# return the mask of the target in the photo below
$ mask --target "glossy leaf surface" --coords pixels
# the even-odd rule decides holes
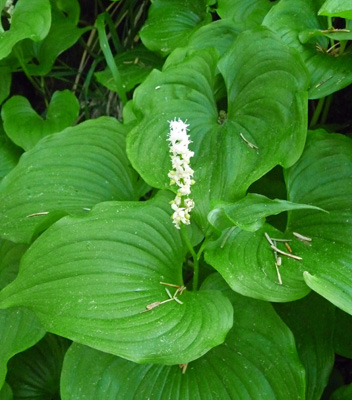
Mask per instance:
[[[180,400],[221,399],[227,400],[240,399],[267,399],[282,398],[295,400],[304,398],[304,372],[298,359],[292,334],[268,303],[246,298],[228,291],[225,284],[217,277],[211,276],[203,289],[219,289],[227,291],[234,308],[234,325],[227,337],[225,343],[213,349],[199,359],[189,363],[184,375],[178,366],[139,365],[74,343],[65,357],[61,386],[63,400],[83,399],[87,396],[111,398],[144,398],[165,400],[170,399]]]
[[[168,64],[163,72],[153,71],[142,85],[135,91],[134,106],[144,117],[128,137],[127,150],[134,167],[150,185],[159,188],[169,188],[168,171],[172,168],[167,144],[168,122],[178,116],[189,124],[189,133],[193,143],[189,146],[195,154],[191,161],[196,183],[192,188],[192,195],[196,204],[192,218],[204,229],[211,199],[230,201],[237,197],[243,196],[249,185],[277,164],[287,167],[293,164],[301,153],[305,141],[306,72],[299,56],[264,28],[245,32],[239,35],[231,47],[218,62],[217,52],[213,49],[188,53],[182,63]],[[214,92],[217,65],[223,77],[227,88],[228,109],[223,120],[217,107]],[[272,82],[281,82],[276,87]],[[150,169],[151,159],[154,165]]]
[[[57,219],[68,213],[78,214],[87,213],[92,206],[102,201],[115,200],[132,200],[136,198],[135,188],[138,177],[132,169],[125,153],[125,128],[113,118],[103,117],[98,119],[87,121],[79,125],[42,139],[38,144],[21,157],[19,164],[11,171],[1,183],[0,188],[2,199],[0,206],[0,233],[2,237],[17,242],[29,243],[33,236],[39,233]]]
[[[309,290],[306,285],[348,313],[352,313],[351,271],[352,265],[352,254],[350,241],[352,222],[350,204],[351,195],[352,143],[350,139],[336,134],[328,134],[322,131],[310,132],[306,148],[300,160],[291,168],[286,171],[286,180],[288,199],[296,203],[309,204],[319,207],[330,213],[315,210],[299,210],[289,213],[287,231],[283,233],[267,224],[253,233],[244,231],[234,226],[223,231],[221,237],[209,244],[205,259],[219,271],[233,289],[243,294],[257,298],[276,301],[288,301],[297,299],[307,294]],[[275,253],[265,236],[265,232],[273,239],[286,239],[293,253],[280,242],[275,242],[279,250],[301,257],[301,261],[282,254],[282,266],[278,268],[282,281],[281,285],[275,266]],[[303,240],[296,237],[293,232],[303,235],[309,239]]]
[[[164,194],[152,202],[111,202],[99,204],[88,216],[79,218],[66,217],[55,224],[39,237],[27,252],[22,261],[20,272],[16,280],[1,292],[2,307],[24,305],[34,311],[46,330],[98,349],[142,363],[151,362],[169,364],[185,363],[199,357],[215,346],[223,342],[232,324],[232,306],[222,292],[205,290],[194,292],[185,291],[180,297],[183,304],[173,300],[155,307],[155,303],[167,300],[166,287],[174,295],[176,288],[159,283],[163,282],[182,286],[182,264],[185,254],[180,235],[170,220],[170,194]],[[149,304],[152,309],[147,311]]]

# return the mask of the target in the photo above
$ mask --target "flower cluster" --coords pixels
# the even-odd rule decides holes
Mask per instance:
[[[176,228],[180,230],[180,222],[187,225],[190,224],[190,213],[194,206],[194,201],[189,196],[191,193],[191,187],[194,183],[193,176],[194,172],[190,166],[190,158],[195,154],[187,148],[191,142],[187,133],[189,124],[184,123],[181,119],[169,121],[170,127],[170,131],[168,135],[172,165],[172,169],[168,175],[171,185],[178,185],[178,190],[175,199],[171,202],[171,206],[174,211],[172,218]]]

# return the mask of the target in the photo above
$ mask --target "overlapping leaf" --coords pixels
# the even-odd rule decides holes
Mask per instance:
[[[28,38],[34,41],[40,41],[48,34],[51,23],[51,9],[50,2],[46,0],[33,0],[29,1],[23,0],[19,0],[16,4],[9,31],[0,32],[0,60],[8,56],[12,50],[13,46],[21,40]]]
[[[26,67],[29,74],[34,75],[44,75],[49,73],[55,61],[60,54],[75,44],[82,34],[91,29],[90,27],[78,28],[77,25],[79,20],[80,8],[78,0],[53,0],[51,3],[51,24],[49,32],[44,39],[38,42],[27,43],[21,43],[21,47],[24,57],[30,61]]]
[[[6,66],[0,66],[0,73],[1,77],[0,84],[0,104],[7,98],[10,92],[11,79],[12,77],[10,68]]]
[[[0,192],[2,200],[0,206],[0,234],[3,238],[18,242],[28,243],[34,234],[39,233],[48,226],[66,213],[86,213],[88,209],[99,202],[111,200],[134,200],[137,196],[137,175],[132,169],[125,153],[125,137],[126,129],[113,118],[103,117],[98,119],[87,121],[79,125],[42,139],[35,147],[23,155],[19,163],[2,181],[0,187]]]
[[[15,398],[20,399],[52,399],[59,398],[59,390],[61,370],[64,356],[70,344],[68,340],[49,334],[47,334],[39,343],[24,352],[13,357],[10,361],[8,366],[9,368],[6,381],[10,384]]]
[[[42,138],[52,133],[59,132],[72,125],[78,117],[79,107],[78,101],[73,93],[68,90],[54,92],[46,114],[46,119],[41,118],[31,106],[27,98],[20,96],[12,96],[3,106],[1,112],[2,119],[4,120],[4,128],[7,134],[14,143],[26,150],[30,149]]]
[[[193,214],[195,219],[204,229],[207,224],[206,217],[211,199],[231,200],[244,194],[249,185],[277,164],[289,166],[297,160],[303,148],[306,132],[306,71],[298,55],[276,38],[274,34],[263,27],[239,35],[231,47],[218,62],[217,52],[213,49],[190,52],[179,64],[168,64],[163,72],[153,71],[142,85],[135,91],[134,102],[136,109],[145,116],[128,137],[127,150],[133,165],[150,185],[160,188],[169,187],[168,171],[172,168],[167,146],[168,122],[176,117],[188,121],[192,143],[190,147],[195,154],[191,161],[196,183],[191,189],[196,205]],[[214,95],[217,66],[223,76],[227,89],[227,113],[218,109]]]
[[[7,362],[12,356],[27,349],[32,346],[44,336],[45,331],[34,314],[28,310],[23,308],[13,308],[6,310],[0,310],[0,338],[2,345],[0,348],[0,389],[4,381],[7,370]]]
[[[161,68],[162,64],[162,59],[154,53],[153,53],[142,46],[137,47],[117,55],[115,58],[116,65],[121,76],[121,80],[123,81],[124,89],[127,92],[134,88],[138,84],[142,82],[153,68]],[[118,92],[118,88],[113,78],[110,68],[107,68],[103,71],[95,73],[95,75],[98,81],[110,90]]]
[[[249,0],[245,1],[241,0],[218,0],[216,10],[219,16],[223,19],[233,18],[234,22],[248,28],[254,27],[260,25],[264,17],[271,8],[275,3],[277,1],[257,0]]]
[[[162,282],[182,286],[182,265],[185,253],[179,232],[170,221],[171,210],[169,202],[172,197],[170,193],[148,202],[115,202],[101,203],[87,217],[66,217],[55,224],[39,237],[24,256],[18,278],[0,293],[1,308],[22,305],[34,310],[44,327],[49,331],[101,350],[138,362],[150,362],[170,364],[185,363],[201,356],[213,347],[222,343],[232,324],[232,308],[230,302],[221,292],[210,290],[194,292],[185,291],[179,299],[183,304],[173,300],[147,311],[146,306],[169,299]],[[172,287],[168,287],[172,295],[177,290]]]
[[[199,27],[211,21],[211,16],[207,9],[208,0],[196,0],[192,1],[186,0],[156,0],[150,5],[148,18],[141,30],[140,35],[144,45],[149,49],[153,51],[157,51],[164,55],[168,54],[177,47],[185,46],[189,38]]]
[[[264,19],[263,24],[269,27],[280,34],[283,40],[291,46],[299,50],[305,62],[310,73],[311,79],[309,91],[309,98],[314,99],[323,97],[335,92],[349,85],[352,81],[352,55],[347,52],[341,55],[337,46],[330,49],[331,44],[328,38],[320,37],[316,37],[315,30],[325,31],[332,27],[326,26],[326,18],[317,15],[321,2],[314,0],[298,0],[294,2],[287,0],[280,0],[268,13]],[[306,42],[310,32],[314,39],[303,44],[301,41]],[[342,35],[341,30],[338,34]]]
[[[234,326],[227,336],[225,343],[213,349],[199,359],[189,363],[184,375],[178,366],[138,365],[114,356],[96,351],[84,346],[73,344],[66,354],[61,383],[62,400],[83,399],[87,397],[135,399],[143,398],[166,400],[183,400],[220,399],[224,400],[243,399],[280,399],[295,400],[304,398],[304,371],[298,359],[292,334],[273,310],[270,304],[243,297],[234,293],[229,293],[234,309]],[[203,289],[217,289],[226,290],[226,285],[213,275]]]
[[[308,296],[295,302],[276,304],[275,308],[283,320],[293,332],[296,341],[298,354],[305,368],[306,374],[306,400],[321,400],[323,392],[328,382],[335,360],[333,343],[335,315],[335,307],[320,296],[312,292]]]
[[[326,0],[319,10],[319,14],[322,15],[333,16],[352,19],[352,6],[350,1],[348,0]]]
[[[242,230],[234,226],[223,231],[222,236],[209,245],[206,255],[206,260],[219,271],[233,289],[243,294],[257,298],[276,301],[287,301],[297,299],[307,294],[309,290],[306,284],[333,303],[347,312],[352,313],[351,269],[352,265],[352,253],[350,240],[352,223],[350,204],[352,193],[351,177],[352,165],[352,141],[340,135],[318,131],[310,134],[306,149],[301,158],[294,166],[286,171],[286,179],[288,199],[296,203],[312,204],[330,212],[328,213],[311,210],[299,210],[289,213],[288,226],[284,234],[268,224],[253,233]],[[282,244],[275,242],[280,250],[301,257],[303,260],[293,259],[288,256],[277,254],[282,257],[282,266],[278,267],[282,282],[282,286],[275,265],[274,249],[265,237],[265,233],[276,239],[285,239],[291,248],[292,253]],[[293,231],[310,239],[303,240],[294,236]]]

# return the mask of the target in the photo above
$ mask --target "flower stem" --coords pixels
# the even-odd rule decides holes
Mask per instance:
[[[195,292],[198,288],[199,274],[199,260],[196,253],[193,248],[190,241],[186,228],[183,224],[181,224],[180,229],[182,238],[192,256],[193,260],[193,271],[194,269],[193,278],[193,289]]]

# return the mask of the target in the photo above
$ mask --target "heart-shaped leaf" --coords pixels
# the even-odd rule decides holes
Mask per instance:
[[[317,209],[323,211],[316,207],[309,205],[293,203],[288,201],[276,199],[272,200],[264,196],[257,194],[248,194],[246,197],[234,203],[218,203],[209,214],[208,219],[211,225],[216,229],[220,231],[230,227],[236,226],[244,230],[255,231],[262,227],[265,223],[265,218],[272,215],[276,215],[285,211],[304,209]]]
[[[4,104],[1,111],[1,115],[4,121],[4,128],[7,134],[14,143],[26,150],[31,149],[39,140],[48,135],[62,130],[70,126],[76,121],[79,111],[79,106],[78,101],[74,94],[70,90],[56,91],[53,95],[47,111],[45,120],[34,111],[26,97],[20,96],[13,96]]]
[[[25,43],[21,43],[21,48],[24,56],[28,61],[27,70],[30,75],[44,75],[49,73],[55,61],[60,54],[75,44],[82,34],[91,29],[91,27],[80,28],[76,27],[79,20],[80,8],[78,0],[55,0],[51,2],[51,16],[52,20],[49,32],[44,39],[39,42]]]
[[[352,5],[350,1],[348,0],[326,0],[322,6],[321,7],[318,13],[320,15],[324,15],[334,17],[338,17],[352,19]]]
[[[320,400],[323,392],[328,382],[335,360],[333,341],[335,326],[335,307],[320,296],[312,292],[308,296],[295,302],[283,303],[279,303],[275,304],[275,308],[283,320],[293,332],[296,341],[298,354],[305,368],[306,374],[306,400]]]
[[[192,33],[196,31],[199,27],[208,23],[211,21],[211,16],[207,9],[208,0],[194,0],[191,2],[187,0],[154,0],[150,7],[147,20],[139,33],[144,45],[149,49],[153,51],[157,51],[164,55],[168,54],[177,47],[185,46]]]
[[[61,370],[65,353],[70,344],[67,339],[48,334],[38,343],[24,352],[13,357],[8,364],[8,372],[6,380],[10,385],[16,399],[35,399],[42,400],[59,398],[59,390]]]
[[[346,52],[346,54],[340,53],[336,46],[331,48],[330,42],[328,38],[320,37],[303,44],[301,42],[300,34],[303,33],[302,41],[307,41],[307,33],[312,32],[313,36],[315,30],[325,31],[332,27],[327,26],[327,22],[325,17],[319,17],[317,14],[321,2],[314,0],[297,0],[293,2],[290,0],[280,0],[268,13],[264,19],[263,24],[273,30],[279,33],[284,41],[294,48],[298,49],[309,70],[311,79],[309,91],[309,98],[314,99],[324,97],[341,89],[348,85],[352,82],[352,55]]]
[[[298,54],[287,47],[272,33],[264,28],[241,33],[218,63],[218,53],[212,48],[199,51],[191,51],[178,64],[168,64],[163,72],[153,71],[134,93],[134,106],[144,118],[128,136],[127,150],[133,165],[150,185],[160,188],[170,188],[168,174],[171,164],[167,140],[168,122],[178,117],[189,123],[189,134],[193,142],[190,147],[195,154],[191,161],[196,183],[191,189],[196,206],[192,212],[197,223],[205,230],[210,199],[230,201],[237,197],[242,197],[250,184],[256,180],[277,164],[289,166],[295,162],[303,149],[306,132],[306,72]],[[228,91],[227,101],[228,105],[227,116],[224,111],[218,112],[215,98],[213,94],[218,66],[222,74]]]
[[[205,259],[220,272],[232,289],[246,295],[261,299],[277,301],[290,301],[305,296],[309,290],[308,286],[348,313],[352,313],[351,271],[352,265],[352,250],[350,241],[352,225],[350,202],[352,195],[351,175],[352,167],[352,143],[350,139],[336,134],[328,134],[322,131],[310,132],[305,150],[300,160],[291,168],[286,171],[286,180],[288,199],[296,203],[314,205],[330,212],[324,213],[310,209],[289,212],[287,229],[284,234],[268,224],[253,233],[244,231],[234,226],[223,231],[221,237],[209,243]],[[277,257],[281,257],[282,265],[278,261]],[[280,240],[288,244],[286,248]]]
[[[163,284],[182,285],[182,265],[185,253],[180,234],[170,219],[171,209],[169,202],[172,197],[170,192],[148,202],[115,202],[101,203],[86,217],[66,217],[56,223],[39,237],[27,252],[22,261],[20,272],[16,280],[1,292],[2,308],[17,305],[24,305],[35,312],[45,328],[49,331],[101,350],[138,362],[151,362],[169,364],[185,363],[197,358],[224,341],[226,335],[232,325],[232,308],[230,302],[221,292],[209,290],[190,292]],[[177,298],[169,298],[166,289]]]
[[[7,369],[7,363],[10,358],[16,354],[23,351],[32,346],[44,336],[45,331],[34,314],[28,310],[23,308],[14,308],[6,310],[0,310],[0,340],[2,344],[0,347],[0,388],[5,380]]]
[[[34,41],[42,40],[48,33],[51,25],[51,6],[49,1],[45,0],[34,0],[28,1],[24,0],[20,0],[16,3],[11,22],[10,29],[4,32],[0,32],[0,59],[7,57],[10,53],[14,45],[23,39],[28,38]]]
[[[201,358],[181,367],[185,370],[184,374],[178,366],[138,365],[114,356],[97,351],[81,345],[73,344],[67,353],[64,362],[61,384],[62,400],[80,400],[85,398],[134,399],[145,398],[165,400],[199,400],[204,399],[211,400],[220,399],[224,400],[243,399],[280,399],[295,400],[304,398],[304,371],[298,359],[292,334],[274,311],[270,304],[247,298],[230,292],[230,297],[234,307],[234,326],[227,336],[225,343],[213,349]],[[226,290],[227,285],[212,276],[203,289]]]
[[[80,124],[44,138],[33,148],[21,157],[19,164],[1,181],[0,192],[2,200],[0,206],[0,234],[3,238],[18,242],[29,243],[33,235],[39,233],[60,217],[67,213],[78,214],[87,213],[92,206],[102,201],[115,200],[133,200],[137,198],[137,175],[132,169],[125,153],[125,140],[126,128],[113,118],[103,117]]]

